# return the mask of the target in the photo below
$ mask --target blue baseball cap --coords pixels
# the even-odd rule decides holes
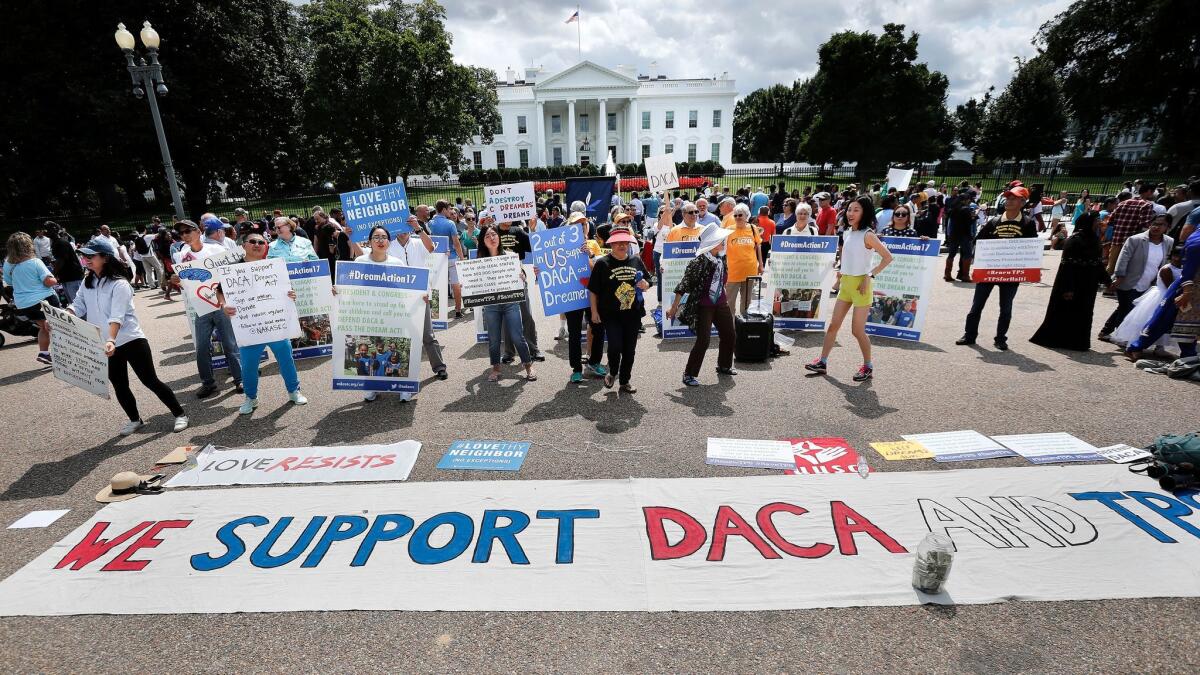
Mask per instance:
[[[225,224],[215,217],[209,217],[202,220],[204,227],[204,231],[206,234],[224,229]]]
[[[84,246],[80,248],[80,253],[87,255],[93,255],[100,254],[105,256],[111,258],[116,256],[116,252],[109,242],[100,238],[93,238]]]

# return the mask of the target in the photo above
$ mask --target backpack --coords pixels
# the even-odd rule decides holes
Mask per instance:
[[[143,255],[150,253],[150,248],[143,235],[137,234],[134,238],[134,246],[137,253]]]
[[[1149,477],[1158,479],[1160,487],[1165,490],[1172,491],[1193,486],[1200,485],[1200,433],[1193,432],[1180,435],[1159,435],[1147,449],[1153,456],[1131,464],[1129,470],[1136,473],[1144,473]]]

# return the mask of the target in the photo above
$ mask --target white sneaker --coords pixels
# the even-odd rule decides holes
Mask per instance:
[[[180,432],[188,428],[189,424],[189,419],[187,415],[182,415],[175,418],[174,427],[174,432]]]
[[[378,392],[373,391],[364,395],[363,398],[364,402],[370,402],[375,401],[378,396]]]
[[[307,399],[299,390],[289,393],[289,399],[293,404],[298,406],[305,405],[309,402]]]
[[[145,423],[141,420],[135,420],[127,423],[119,432],[121,436],[129,436],[139,429],[144,426]]]
[[[244,402],[239,409],[239,414],[244,415],[249,415],[258,407],[258,399],[246,398]]]

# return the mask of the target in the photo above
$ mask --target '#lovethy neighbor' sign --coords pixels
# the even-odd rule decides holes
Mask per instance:
[[[0,584],[0,615],[348,610],[629,611],[786,609],[837,606],[997,602],[1010,599],[1049,600],[1200,595],[1200,577],[1193,571],[1200,547],[1200,502],[1195,491],[1171,495],[1121,466],[1109,465],[1015,468],[845,475],[650,480],[433,482],[172,491],[109,505],[54,546]],[[948,535],[958,550],[944,594],[929,597],[911,588],[914,551],[929,531]]]

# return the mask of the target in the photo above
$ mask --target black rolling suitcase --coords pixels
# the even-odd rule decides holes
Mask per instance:
[[[770,356],[774,342],[773,315],[752,310],[746,314],[735,314],[735,325],[736,339],[734,352],[736,360],[752,362],[757,361],[766,361]],[[757,300],[761,302],[763,291],[763,277],[753,276],[746,280],[746,292],[753,306]],[[756,289],[756,293],[752,295],[750,291],[752,283]]]

